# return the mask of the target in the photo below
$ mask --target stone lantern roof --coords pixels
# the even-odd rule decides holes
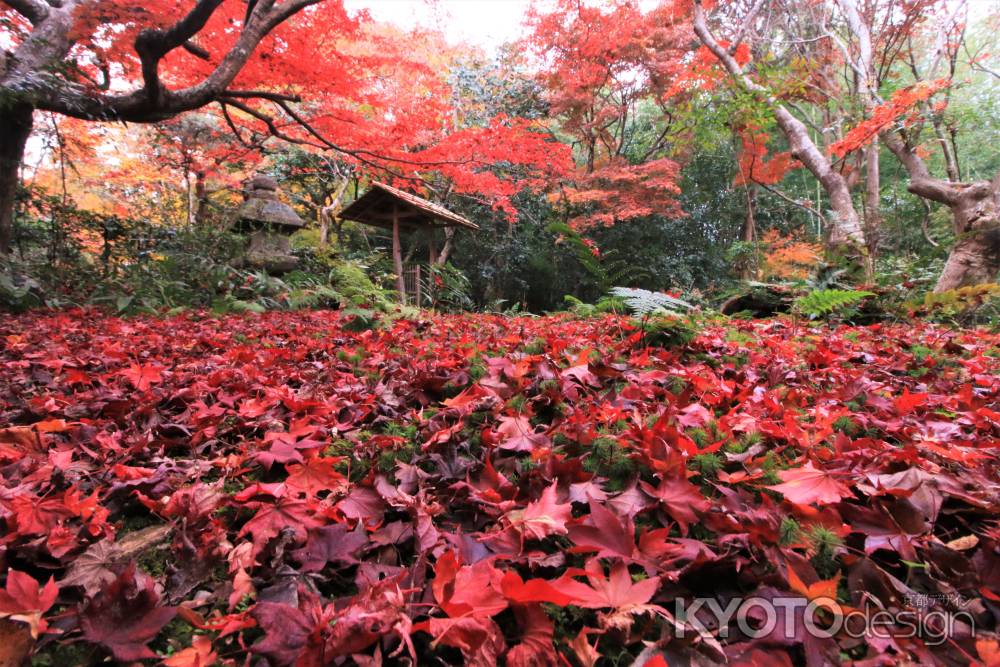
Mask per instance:
[[[236,216],[238,228],[257,227],[267,225],[273,225],[279,228],[286,228],[283,233],[290,233],[306,225],[292,208],[278,199],[278,183],[270,177],[262,174],[258,174],[247,181],[244,186],[244,202],[239,209]]]

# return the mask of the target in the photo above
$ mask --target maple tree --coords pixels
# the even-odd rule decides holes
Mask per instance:
[[[546,89],[551,115],[559,119],[561,132],[569,134],[582,162],[577,175],[562,191],[567,204],[576,212],[569,222],[579,230],[657,214],[668,216],[683,215],[677,202],[679,165],[671,156],[672,141],[683,129],[683,124],[674,122],[667,105],[680,99],[679,79],[688,74],[681,60],[688,51],[688,30],[676,5],[666,1],[645,12],[637,2],[618,2],[605,6],[562,0],[543,10],[534,7],[527,16],[530,32],[527,43],[544,65],[539,77]],[[641,144],[637,139],[637,122],[651,114],[652,140]]]
[[[737,16],[726,21],[727,39],[718,38],[709,25],[705,8],[700,0],[694,0],[692,22],[697,37],[735,82],[768,109],[787,141],[792,156],[820,182],[829,199],[830,207],[834,213],[828,236],[828,243],[835,248],[844,249],[855,255],[865,256],[869,254],[863,226],[853,201],[848,180],[840,170],[836,169],[831,159],[813,139],[806,124],[791,112],[779,93],[769,88],[756,79],[751,61],[747,56],[737,58],[742,46],[746,54],[742,38],[754,23],[763,3],[758,3],[741,13],[735,3],[725,8],[735,9]],[[872,270],[870,256],[866,261],[869,274]]]
[[[872,277],[872,261],[879,251],[881,193],[880,146],[885,146],[909,175],[909,192],[950,208],[957,241],[936,286],[937,292],[992,281],[1000,267],[997,263],[994,201],[996,179],[963,183],[954,144],[954,127],[949,133],[942,118],[962,60],[973,71],[977,57],[965,45],[966,4],[921,0],[899,7],[898,3],[841,1],[814,4],[799,11],[782,2],[778,21],[762,21],[759,12],[763,4],[724,3],[717,8],[719,34],[765,43],[780,30],[797,38],[788,41],[786,60],[792,72],[791,80],[774,76],[768,68],[775,60],[775,53],[761,50],[761,67],[738,62],[734,55],[739,45],[717,40],[701,2],[694,5],[694,25],[699,37],[739,85],[758,99],[770,112],[787,139],[793,155],[821,182],[835,214],[830,240],[835,244],[847,241],[868,256],[868,274]],[[840,123],[849,128],[844,134],[822,142],[823,129],[815,139],[808,130],[818,128],[800,105],[821,105],[826,127],[838,121],[829,111],[831,107],[841,107]],[[941,151],[947,178],[933,177],[927,161],[927,149],[920,144],[922,127],[929,126],[934,134],[933,147]],[[850,193],[864,171],[863,220]],[[839,62],[846,66],[848,76],[837,76],[832,71]],[[914,80],[908,85],[899,85],[900,70]],[[798,64],[808,59],[818,65],[810,69]],[[891,81],[896,89],[884,97],[883,91]]]
[[[439,73],[424,59],[437,51],[412,49],[403,35],[379,29],[363,15],[351,17],[338,0],[290,0],[240,5],[213,0],[186,3],[181,17],[174,3],[145,3],[139,12],[131,3],[43,2],[6,2],[4,36],[15,47],[0,76],[0,91],[6,99],[3,150],[0,166],[0,253],[8,253],[18,169],[36,109],[89,121],[159,122],[209,105],[217,116],[212,133],[226,127],[237,144],[226,151],[257,150],[267,136],[337,154],[386,178],[426,184],[428,171],[440,174],[457,194],[474,194],[511,213],[509,198],[522,187],[544,184],[565,170],[567,156],[529,122],[497,116],[480,125],[456,128],[444,121],[450,116],[449,89]],[[185,172],[204,173],[204,160],[184,148]],[[324,57],[309,57],[320,49]]]
[[[968,10],[964,3],[918,2],[908,6],[900,19],[893,7],[861,7],[853,0],[841,0],[853,49],[845,56],[868,83],[862,93],[867,117],[830,149],[841,154],[867,145],[869,151],[877,149],[877,139],[881,139],[909,175],[908,191],[916,195],[950,208],[956,240],[934,291],[941,292],[965,286],[992,282],[1000,269],[1000,171],[992,178],[969,183],[963,182],[952,138],[947,138],[940,115],[947,106],[947,97],[932,106],[930,102],[935,94],[954,85],[960,54],[969,52],[964,47],[965,14]],[[888,51],[880,57],[890,65],[896,60],[905,62],[916,80],[912,85],[897,90],[887,102],[878,96],[877,79],[872,65],[879,48]],[[894,29],[885,32],[905,37],[928,32],[935,37],[934,57],[924,67],[913,49],[887,49],[872,36],[889,22]],[[921,129],[926,124],[931,125],[945,164],[946,178],[937,177],[932,174],[920,145]]]

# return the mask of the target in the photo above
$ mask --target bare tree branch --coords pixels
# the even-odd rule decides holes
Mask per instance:
[[[163,87],[159,79],[158,70],[160,61],[171,51],[184,45],[205,26],[213,13],[222,4],[222,0],[198,0],[195,6],[186,16],[169,28],[165,29],[148,28],[141,31],[136,38],[134,48],[140,59],[145,95],[153,105],[157,104],[163,91]]]

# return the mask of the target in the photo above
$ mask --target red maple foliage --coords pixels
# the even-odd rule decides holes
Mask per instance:
[[[949,79],[944,78],[933,81],[921,82],[895,91],[889,100],[875,107],[870,113],[868,118],[854,127],[840,140],[830,145],[828,149],[833,156],[841,157],[868,144],[880,133],[905,116],[911,113],[915,106],[931,97],[937,92],[952,84]]]
[[[499,115],[474,125],[456,126],[452,90],[446,79],[448,48],[434,32],[405,32],[375,22],[366,11],[349,11],[341,0],[264,3],[116,0],[68,6],[66,67],[59,69],[58,87],[79,93],[87,109],[40,104],[40,108],[91,121],[116,118],[115,104],[127,97],[170,102],[194,94],[181,111],[200,109],[208,118],[194,127],[188,115],[160,127],[160,158],[202,179],[221,174],[221,164],[243,159],[245,169],[252,169],[268,136],[337,155],[353,172],[414,189],[442,179],[453,195],[473,195],[514,218],[511,196],[525,188],[538,188],[564,176],[571,168],[570,151],[531,121]],[[18,46],[32,41],[30,5],[0,7],[0,35],[6,45]],[[283,17],[256,42],[244,43],[266,17]],[[177,116],[177,109],[157,116],[142,108],[127,120],[150,122]],[[181,32],[194,36],[170,47],[157,41]],[[34,39],[64,41],[50,35]],[[217,91],[213,88],[222,80],[229,82]],[[93,151],[83,159],[100,157]],[[120,92],[138,90],[131,97]]]
[[[773,185],[781,181],[788,171],[798,166],[798,162],[794,159],[789,151],[785,151],[777,153],[768,158],[767,143],[770,137],[768,133],[745,127],[740,133],[741,147],[738,158],[738,170],[734,180],[734,185],[741,186],[753,183],[768,185]]]
[[[37,633],[41,654],[84,645],[93,659],[141,660],[174,651],[166,665],[242,664],[249,658],[277,666],[390,661],[528,665],[594,664],[608,656],[662,665],[669,661],[820,665],[848,661],[948,664],[996,657],[994,607],[1000,598],[1000,494],[996,486],[1000,433],[1000,337],[980,331],[953,331],[927,325],[809,326],[790,320],[709,324],[684,348],[649,347],[627,318],[448,316],[390,320],[361,331],[344,312],[271,313],[211,318],[201,313],[125,319],[81,310],[24,314],[0,321],[0,502],[5,568],[0,617]],[[708,596],[724,608],[738,599],[814,601],[823,617],[867,608],[903,614],[952,614],[953,628],[944,644],[898,630],[890,642],[878,635],[811,635],[802,610],[788,610],[771,633],[705,626],[673,613],[675,602]],[[198,630],[177,639],[173,627]]]
[[[560,0],[548,7],[533,7],[527,18],[531,31],[526,44],[541,60],[540,79],[546,90],[552,116],[560,118],[560,130],[570,135],[580,155],[580,167],[564,186],[563,195],[573,214],[569,224],[580,230],[656,214],[678,216],[683,214],[677,202],[679,166],[668,150],[673,129],[666,113],[653,124],[660,136],[644,148],[645,155],[629,156],[630,126],[644,103],[660,109],[668,102],[705,85],[685,56],[690,52],[690,28],[684,19],[689,8],[686,0],[660,3],[650,10],[631,0],[606,4],[579,3],[574,0]]]

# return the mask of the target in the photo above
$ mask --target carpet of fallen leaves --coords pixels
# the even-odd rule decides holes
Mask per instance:
[[[358,331],[338,312],[121,319],[77,310],[0,319],[0,567],[0,655],[33,650],[35,665],[62,665],[159,659],[169,666],[379,664],[555,665],[636,664],[996,664],[1000,585],[998,450],[1000,442],[1000,336],[920,325],[827,328],[786,320],[709,324],[684,348],[649,347],[624,318],[440,316]],[[723,607],[740,598],[822,600],[808,620],[802,607],[781,607],[776,628],[718,627],[706,607],[683,619],[676,601],[709,597]],[[806,620],[830,627],[837,613],[882,609],[893,619],[875,632],[810,633]],[[897,620],[904,611],[925,619],[939,612],[920,633],[909,631]],[[937,642],[927,638],[947,618],[958,619]]]

